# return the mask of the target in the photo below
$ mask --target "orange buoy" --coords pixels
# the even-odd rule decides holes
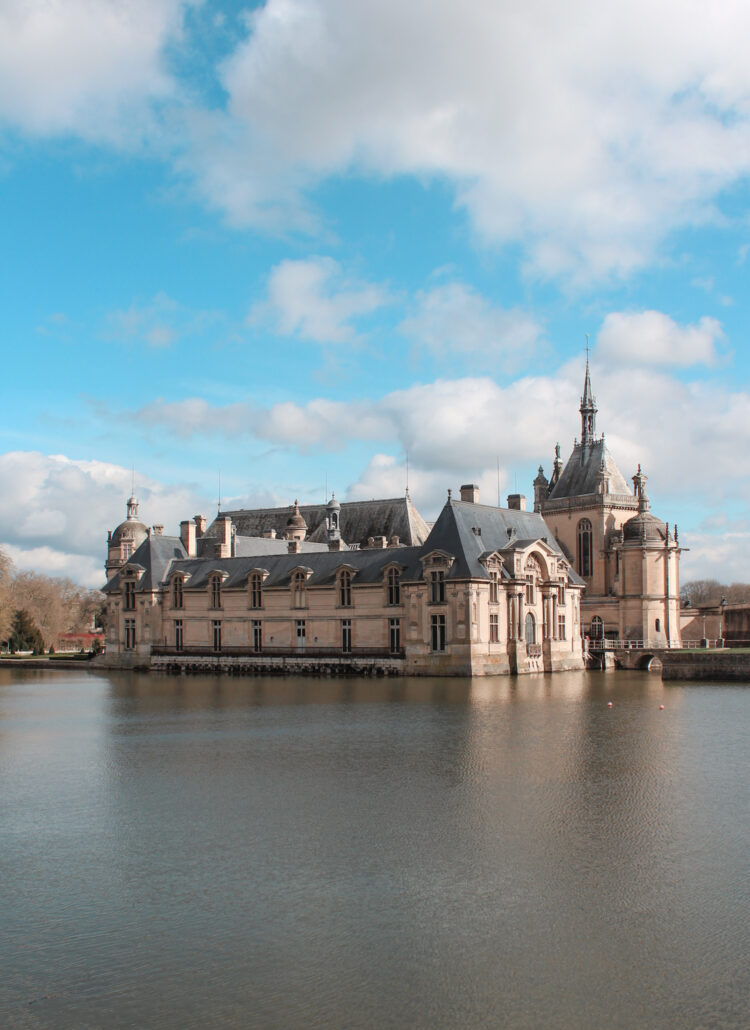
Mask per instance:
[[[663,704],[659,706],[660,711],[661,710],[664,710],[665,706]]]
[[[611,701],[609,701],[607,706],[610,708],[613,707],[613,702]]]

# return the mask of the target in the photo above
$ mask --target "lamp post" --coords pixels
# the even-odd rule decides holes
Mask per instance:
[[[720,613],[719,636],[721,642],[719,646],[724,647],[724,640],[723,638],[724,628],[725,610],[727,603],[726,597],[722,597],[720,603]]]

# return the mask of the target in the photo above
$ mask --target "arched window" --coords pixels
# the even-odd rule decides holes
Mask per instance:
[[[603,621],[600,617],[595,615],[591,620],[590,629],[590,638],[596,640],[603,638]]]
[[[392,568],[388,572],[387,583],[388,581],[388,605],[396,605],[400,604],[400,573],[398,569]]]
[[[250,607],[254,609],[262,608],[262,578],[260,573],[251,573],[249,580],[249,593]]]
[[[529,644],[536,644],[536,621],[533,612],[527,612],[525,620],[525,630],[526,642]]]
[[[213,609],[217,609],[221,608],[221,575],[213,575],[210,580],[210,607]]]
[[[351,606],[351,573],[347,570],[343,570],[339,577],[339,600],[340,606],[345,607]]]
[[[593,535],[591,522],[587,519],[583,519],[578,523],[577,536],[577,559],[578,571],[581,576],[585,578],[590,578],[593,574]]]
[[[174,608],[179,609],[183,608],[183,577],[178,575],[173,579],[173,594],[172,599]]]
[[[301,571],[295,573],[292,579],[293,604],[295,608],[304,608],[306,605],[306,583],[305,574]]]

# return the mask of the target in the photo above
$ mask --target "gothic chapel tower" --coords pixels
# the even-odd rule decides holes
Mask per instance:
[[[624,640],[644,640],[655,646],[678,646],[680,642],[679,615],[679,548],[676,531],[670,534],[669,526],[651,514],[640,465],[633,479],[635,490],[631,490],[604,443],[604,435],[596,437],[596,403],[592,390],[588,357],[580,406],[581,436],[564,467],[557,447],[553,471],[547,487],[541,467],[535,483],[535,504],[586,585],[581,604],[581,624],[584,635]]]

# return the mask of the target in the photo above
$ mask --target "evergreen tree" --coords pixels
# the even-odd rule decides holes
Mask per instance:
[[[44,645],[42,635],[32,617],[26,609],[17,609],[12,616],[11,631],[8,642],[11,652],[31,650],[36,653],[43,653]]]

